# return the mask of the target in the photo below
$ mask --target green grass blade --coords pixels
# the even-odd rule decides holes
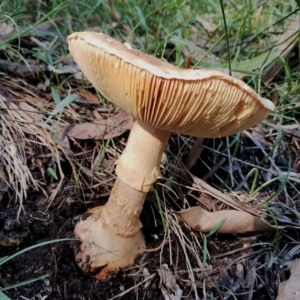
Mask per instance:
[[[8,257],[10,256],[3,256],[5,257],[1,257],[0,260],[0,266],[2,262],[3,261]]]
[[[225,13],[224,7],[223,0],[220,0],[220,4],[221,8],[223,21],[224,25],[224,29],[226,38],[227,51],[228,55],[228,65],[229,73],[230,77],[232,75],[231,66],[231,60],[230,49],[228,35],[227,25]]]
[[[68,105],[74,101],[78,98],[78,95],[74,94],[70,94],[72,95],[69,95],[64,99],[60,102],[56,106],[48,118],[47,117],[46,123],[47,123],[57,114],[63,111],[64,108]]]
[[[10,36],[2,42],[0,42],[0,49],[2,45],[10,43],[16,39],[20,40],[20,37],[23,36],[28,33],[40,24],[49,19],[50,16],[55,12],[63,9],[66,5],[67,4],[63,3],[56,6],[55,9],[46,14],[42,17],[35,23],[31,26],[28,27],[28,28],[21,32],[18,32],[17,34]]]
[[[225,222],[227,218],[223,218],[210,232],[206,235],[206,237],[210,237],[211,236],[219,230]]]
[[[0,262],[0,266],[1,265],[14,258],[24,253],[39,247],[54,243],[62,242],[67,241],[75,241],[79,239],[71,238],[63,238],[61,239],[57,239],[40,243],[31,246],[17,252],[9,256],[4,257]]]
[[[157,190],[154,190],[155,193],[155,197],[157,201],[158,208],[161,218],[164,230],[165,232],[167,228],[166,224],[166,221],[164,215],[161,204],[161,200],[158,194]]]
[[[11,300],[11,298],[9,297],[1,291],[1,288],[0,291],[0,300]]]
[[[205,234],[203,241],[203,255],[202,270],[202,274],[204,271],[204,269],[207,263],[207,255],[208,257],[207,252],[208,252],[207,245],[207,238]]]
[[[1,288],[1,291],[6,291],[14,288],[18,288],[18,287],[32,283],[39,280],[43,280],[45,278],[49,276],[49,274],[44,274],[46,275],[37,276],[39,277],[29,279],[15,284],[9,286],[4,288]]]
[[[52,167],[48,167],[50,168],[47,168],[47,171],[50,177],[56,179],[54,180],[58,180],[58,177],[56,173]]]

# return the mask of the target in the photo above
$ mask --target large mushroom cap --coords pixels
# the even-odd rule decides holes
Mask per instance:
[[[261,97],[243,82],[216,70],[206,69],[180,69],[168,63],[129,47],[101,33],[87,32],[73,33],[68,38],[69,50],[82,71],[91,82],[101,93],[108,100],[112,102],[138,119],[151,124],[155,127],[163,130],[172,131],[199,137],[219,137],[236,133],[253,126],[263,120],[274,107],[272,102]]]

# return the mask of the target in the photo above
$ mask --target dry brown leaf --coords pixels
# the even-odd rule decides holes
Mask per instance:
[[[259,216],[263,213],[262,212],[252,207],[248,206],[240,201],[233,199],[228,195],[221,192],[215,188],[206,183],[205,181],[195,176],[191,175],[193,179],[193,183],[192,187],[200,192],[204,192],[209,195],[219,200],[229,206],[235,209],[240,211],[244,211],[249,213],[252,215]]]
[[[184,162],[187,169],[190,170],[200,156],[204,148],[203,147],[203,138],[196,138],[196,139]]]
[[[289,279],[280,283],[278,293],[276,300],[285,300],[296,299],[300,299],[300,259],[296,259],[298,260],[295,260],[290,269],[291,275]]]
[[[60,127],[59,131],[55,133],[55,139],[56,143],[66,151],[67,151],[70,156],[71,154],[70,142],[68,138],[64,133],[64,131],[62,127]]]
[[[122,134],[126,131],[131,129],[133,121],[133,118],[127,113],[122,111],[117,114],[101,123],[84,123],[72,125],[68,125],[64,130],[64,134],[70,137],[78,139],[107,139],[116,137]]]
[[[93,102],[98,103],[98,97],[94,94],[91,93],[84,89],[82,89],[78,92],[80,92],[80,96],[85,100],[88,102]]]
[[[194,229],[203,232],[209,232],[215,228],[222,220],[226,219],[224,223],[218,231],[220,233],[245,233],[259,231],[272,231],[275,229],[273,227],[265,222],[261,219],[243,211],[229,210],[222,210],[214,212],[209,212],[204,209],[200,207],[191,207],[193,208],[186,209],[176,213],[180,220],[181,220]]]
[[[248,270],[245,280],[244,285],[248,290],[248,300],[252,300],[254,291],[255,282],[257,279],[257,257],[251,264],[250,268]]]
[[[263,146],[267,147],[271,147],[272,145],[271,143],[266,140],[266,136],[264,131],[263,130],[260,126],[255,126],[252,130],[252,136],[257,142]]]
[[[12,32],[13,34],[14,28],[14,24],[10,23],[11,24],[7,24],[4,20],[0,19],[0,40],[4,41],[7,35],[11,34]]]
[[[30,76],[34,76],[40,73],[38,72],[44,71],[47,69],[46,65],[42,63],[38,65],[34,63],[31,63],[29,59],[27,64],[21,62],[7,61],[9,60],[0,59],[0,70],[2,70],[7,73],[14,74],[14,76],[19,76],[23,77]]]
[[[283,133],[300,138],[300,125],[296,124],[282,125],[274,124],[264,121],[263,123],[272,128],[277,129],[279,125]]]
[[[76,73],[80,73],[81,75],[79,76],[82,80],[82,74],[79,70],[79,68],[77,65],[74,61],[70,59],[70,60],[67,61],[65,65],[61,66],[54,67],[54,66],[49,65],[47,69],[52,72],[56,74]]]

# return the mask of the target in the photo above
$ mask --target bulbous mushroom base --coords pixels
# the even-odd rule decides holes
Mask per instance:
[[[145,250],[145,244],[143,234],[139,231],[131,237],[123,237],[120,235],[114,234],[108,227],[104,227],[100,218],[102,206],[91,209],[87,212],[89,216],[78,221],[74,229],[75,236],[81,240],[80,250],[75,255],[76,262],[83,271],[95,275],[96,279],[101,280],[105,280],[113,274],[118,273],[119,270],[133,265],[134,261],[138,255],[142,254]]]

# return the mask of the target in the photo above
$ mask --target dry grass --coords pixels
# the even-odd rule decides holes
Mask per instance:
[[[284,271],[300,254],[299,237],[300,203],[300,170],[299,85],[299,49],[294,47],[277,70],[271,69],[270,81],[261,84],[259,73],[270,63],[268,50],[285,34],[285,27],[276,23],[288,24],[293,18],[285,19],[296,6],[288,9],[279,0],[278,3],[261,3],[255,7],[250,4],[245,11],[239,4],[228,9],[229,43],[233,68],[254,76],[249,77],[236,73],[256,89],[271,98],[278,110],[259,126],[232,137],[204,141],[193,166],[189,172],[182,163],[193,148],[194,139],[173,133],[161,164],[163,177],[156,185],[146,204],[143,220],[149,237],[148,248],[153,249],[140,258],[134,267],[124,272],[122,277],[133,279],[133,285],[110,299],[132,295],[151,299],[150,286],[161,290],[163,284],[160,274],[163,265],[167,264],[185,297],[208,299],[255,299],[261,290],[263,299],[274,299],[280,278],[286,275]],[[31,32],[28,37],[23,37],[24,48],[21,53],[28,59],[27,63],[15,55],[16,44],[9,40],[6,45],[5,68],[10,75],[0,77],[0,127],[1,131],[0,142],[0,192],[19,204],[16,219],[20,218],[24,204],[32,193],[43,194],[46,199],[45,211],[59,210],[72,205],[79,207],[78,212],[106,201],[114,181],[114,163],[125,147],[127,134],[107,140],[81,140],[67,137],[64,133],[67,126],[86,122],[98,124],[119,112],[93,91],[80,76],[69,76],[77,70],[67,56],[64,43],[56,38],[50,41],[38,35],[39,40],[42,44],[34,54],[38,59],[32,61],[32,53],[36,46],[36,41],[30,39]],[[226,62],[228,58],[220,17],[220,6],[212,3],[203,7],[195,2],[191,8],[185,1],[167,4],[165,10],[151,10],[148,5],[141,10],[123,7],[118,1],[107,1],[107,16],[101,16],[104,21],[102,29],[118,37],[122,35],[139,48],[183,66],[192,54],[191,65],[211,66],[227,70]],[[227,209],[244,210],[245,205],[251,214],[265,218],[279,229],[274,233],[254,233],[246,235],[224,235],[197,232],[178,220],[174,212],[198,205],[212,211]],[[54,89],[63,100],[71,93],[78,95],[77,100],[69,104],[47,123],[45,121],[56,107]],[[79,25],[70,21],[68,31],[76,30]],[[251,25],[243,21],[246,13],[251,15]],[[204,180],[206,185],[198,185],[192,177]],[[85,96],[88,88],[94,96],[92,101]],[[36,72],[28,72],[28,64]],[[201,8],[203,15],[195,14]],[[57,18],[58,25],[63,18]],[[167,9],[171,17],[167,18]],[[50,168],[54,173],[47,173]]]
[[[28,196],[27,191],[31,188],[37,190],[41,188],[40,183],[34,179],[32,174],[28,166],[27,159],[30,154],[34,154],[31,149],[34,143],[38,148],[43,146],[49,149],[51,146],[51,139],[48,132],[42,128],[42,120],[34,109],[25,102],[19,102],[16,104],[12,97],[2,97],[0,94],[0,104],[2,112],[0,116],[0,126],[2,135],[0,137],[1,149],[1,156],[2,160],[1,167],[1,181],[4,181],[9,187],[13,194],[13,199],[19,202],[19,208],[17,218],[18,219],[21,212],[22,211],[23,201]]]

